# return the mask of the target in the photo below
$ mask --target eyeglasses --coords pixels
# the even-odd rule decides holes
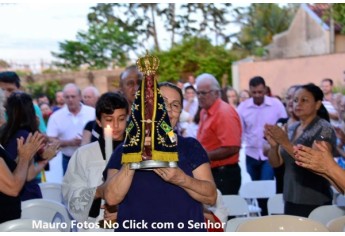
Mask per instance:
[[[182,108],[181,105],[182,104],[177,101],[171,102],[173,103],[168,103],[167,100],[164,99],[166,110],[169,111],[180,112]]]
[[[201,96],[199,95],[204,96],[213,91],[215,90],[210,90],[208,91],[198,91],[196,92],[197,96]]]
[[[130,80],[126,82],[126,86],[128,87],[132,87],[139,86],[141,84],[141,80],[136,80],[138,81],[132,80]]]

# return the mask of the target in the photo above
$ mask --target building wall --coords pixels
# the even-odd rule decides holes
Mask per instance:
[[[333,79],[335,86],[345,86],[345,82],[343,82],[343,76],[345,69],[345,53],[339,53],[337,54],[331,54],[319,56],[272,60],[262,61],[249,61],[244,60],[233,64],[233,74],[232,78],[235,80],[233,84],[237,90],[248,89],[249,87],[249,82],[250,78],[259,75],[265,79],[266,83],[271,89],[273,94],[276,95],[283,96],[288,87],[295,84],[304,84],[310,82],[320,85],[321,80],[327,77]]]
[[[119,85],[119,79],[120,73],[125,69],[114,69],[112,70],[102,70],[92,71],[92,75],[91,77],[88,71],[69,72],[67,73],[56,74],[52,75],[53,74],[38,74],[33,76],[34,82],[41,83],[48,80],[55,80],[60,81],[62,85],[69,83],[74,83],[79,86],[81,90],[88,86],[93,84],[101,93],[105,93],[104,92],[117,90]],[[24,88],[25,86],[25,80],[22,79]]]
[[[340,53],[340,52],[344,53],[345,51],[345,35],[336,35],[335,40],[335,52]]]
[[[306,4],[302,4],[295,16],[288,30],[280,34],[274,36],[273,42],[267,47],[269,51],[268,59],[281,58],[287,58],[305,56],[319,55],[326,54],[330,53],[330,40],[328,27],[324,23],[320,22],[318,17],[310,10]]]

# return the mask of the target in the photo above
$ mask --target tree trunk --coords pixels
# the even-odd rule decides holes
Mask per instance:
[[[155,13],[154,8],[156,7],[152,6],[149,8],[151,8],[152,22],[152,27],[154,40],[155,48],[159,53],[160,50],[159,43],[157,33],[155,19]]]
[[[175,4],[173,3],[169,3],[169,10],[171,13],[171,22],[170,22],[172,26],[171,35],[171,47],[175,44],[174,40],[175,36],[175,28],[176,24],[175,19]]]

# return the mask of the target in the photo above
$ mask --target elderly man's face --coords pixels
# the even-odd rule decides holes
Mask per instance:
[[[206,109],[206,110],[210,108],[214,103],[217,100],[218,96],[217,94],[219,91],[212,89],[210,83],[204,82],[206,83],[202,83],[198,84],[197,93],[199,104],[200,107]]]
[[[81,96],[78,90],[72,87],[65,90],[64,91],[64,98],[65,102],[68,107],[69,111],[73,112],[79,109],[81,100]]]
[[[123,78],[121,82],[121,89],[124,94],[124,95],[130,104],[134,104],[133,103],[135,99],[135,94],[138,88],[141,81],[142,80],[139,80],[137,72],[133,71],[126,71],[128,72],[124,72]]]
[[[90,107],[95,107],[97,102],[98,98],[95,94],[91,89],[87,89],[89,90],[84,90],[82,95],[82,99],[85,105],[92,106]]]

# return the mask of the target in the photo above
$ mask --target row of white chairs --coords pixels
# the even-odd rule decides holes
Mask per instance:
[[[248,202],[241,196],[239,195],[223,195],[222,197],[225,205],[228,211],[228,216],[235,217],[248,217],[252,216]],[[282,194],[276,194],[269,198],[267,203],[268,213],[269,215],[273,215],[284,214],[284,203]]]
[[[258,199],[267,199],[274,196],[276,193],[276,181],[274,180],[258,180],[256,181],[250,181],[245,183],[240,187],[239,194],[242,197],[248,202],[249,212],[250,216],[261,216],[261,208],[260,208],[258,203]]]
[[[23,219],[19,218],[21,219],[10,220],[0,224],[0,232],[61,232],[60,230],[56,230],[49,228],[39,227],[35,228],[33,225],[35,220],[31,219]],[[47,222],[42,222],[45,223],[49,223]]]
[[[21,204],[22,211],[20,219],[5,222],[0,225],[0,232],[36,232],[45,231],[49,232],[53,231],[60,232],[71,232],[71,227],[70,222],[71,218],[66,208],[63,204],[61,186],[63,186],[59,183],[50,183],[47,182],[39,184],[42,194],[43,199],[35,199],[24,201]]]
[[[325,227],[327,226],[330,231],[336,231],[334,232],[342,231],[345,226],[345,207],[334,205],[327,205],[325,206],[321,206],[313,210],[308,217],[308,219],[317,222]],[[227,222],[226,231],[234,231],[240,223],[257,218],[258,217],[251,217],[249,212],[247,203],[241,196],[237,195],[224,195],[223,198],[226,207],[227,207],[229,216],[237,217]],[[277,194],[272,197],[270,197],[267,204],[269,215],[284,215],[284,203],[283,199],[282,194]],[[279,219],[278,217],[273,219]]]
[[[267,198],[268,200],[267,205],[268,215],[279,214],[284,214],[284,203],[282,194],[276,194],[276,180],[260,180],[258,181],[251,181],[243,184],[239,191],[239,195],[246,200],[248,204],[249,212],[248,216],[261,216],[261,209],[258,204],[258,199],[262,199]],[[231,201],[225,197],[228,207],[232,208],[233,213],[230,212],[229,216],[244,215],[246,214],[237,214],[237,210],[244,211],[241,210],[244,206],[243,202],[239,203],[235,207],[235,204],[231,204]],[[336,192],[334,189],[334,199],[333,204],[340,207],[345,206],[345,196]],[[237,203],[241,200],[236,200]]]
[[[253,211],[253,207],[258,207],[256,199],[261,198],[268,198],[267,206],[269,215],[284,214],[284,203],[282,194],[275,194],[275,181],[251,181],[241,187],[240,191],[240,195],[223,195],[223,201],[228,211],[228,216],[239,217],[245,217],[247,218],[254,215],[256,216],[260,216],[260,211]],[[66,209],[62,203],[61,184],[53,183],[41,183],[40,186],[42,191],[43,199],[37,199],[23,202],[22,205],[23,210],[22,214],[22,218],[28,218],[38,220],[42,220],[45,222],[68,222],[68,227],[64,229],[58,229],[58,231],[70,231],[70,218]],[[345,215],[345,210],[334,205],[332,206],[325,206],[320,209],[316,209],[310,214],[309,218],[320,222],[326,225],[331,220],[337,217]],[[253,203],[252,207],[248,203]],[[46,210],[41,210],[43,206]]]
[[[250,217],[234,218],[228,221],[226,228],[226,232],[283,232],[281,231],[290,232],[310,232],[314,231],[325,232],[329,231],[332,232],[340,232],[345,231],[345,216],[338,217],[327,222],[326,226],[319,222],[308,218],[294,216],[284,215],[271,215],[273,216],[255,217]],[[64,230],[48,228],[41,227],[33,228],[33,219],[18,219],[16,220],[8,221],[0,224],[0,232],[51,232],[55,231],[60,232]]]
[[[329,221],[326,225],[316,220],[308,218],[288,215],[273,215],[269,216],[257,217],[235,218],[231,219],[227,222],[226,228],[226,232],[285,232],[325,232],[329,231],[332,232],[345,232],[345,216],[341,216],[333,219]]]
[[[43,199],[47,199],[59,202],[59,203],[63,203],[62,190],[62,185],[59,183],[46,182],[42,183],[39,183],[39,186],[41,190]]]
[[[22,211],[20,219],[5,222],[0,225],[0,232],[19,231],[37,232],[42,231],[71,232],[71,219],[69,215],[67,210],[64,205],[58,202],[52,200],[44,199],[32,199],[30,200],[22,201],[21,205]]]
[[[257,217],[243,218],[235,218],[228,221],[226,231],[229,232],[275,232],[312,232],[314,231],[325,232],[329,231],[326,226],[325,226],[319,222],[306,218],[302,217],[287,215],[272,215],[268,216]]]

